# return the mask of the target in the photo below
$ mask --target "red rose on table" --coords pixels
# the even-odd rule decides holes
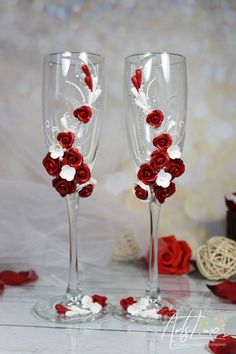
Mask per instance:
[[[150,164],[156,172],[159,172],[161,168],[162,168],[168,164],[169,162],[169,158],[166,152],[164,151],[156,150],[151,154],[152,158],[150,162]]]
[[[164,274],[184,274],[189,272],[190,262],[192,252],[189,246],[186,241],[178,241],[175,236],[171,235],[172,236],[161,237],[158,241],[158,267],[159,273]]]
[[[90,107],[88,106],[82,106],[74,110],[73,114],[75,118],[76,118],[80,121],[84,123],[88,123],[92,116],[92,111]]]
[[[148,185],[153,183],[156,179],[157,178],[157,174],[153,167],[146,163],[141,165],[139,170],[137,174],[138,179],[140,179],[143,183]]]
[[[107,297],[106,296],[96,295],[96,294],[92,296],[93,302],[100,304],[103,308],[104,307],[108,304],[105,302],[107,301]]]
[[[165,199],[169,197],[175,193],[176,189],[175,187],[175,183],[171,182],[170,181],[170,185],[168,187],[164,188],[155,184],[153,187],[153,190],[156,198],[161,204],[165,202]]]
[[[57,135],[57,139],[60,144],[62,147],[67,149],[72,147],[73,143],[74,143],[75,137],[73,133],[71,132],[62,132]]]
[[[82,184],[88,182],[91,177],[91,173],[89,167],[85,164],[81,164],[76,170],[76,172],[75,179],[77,183]]]
[[[78,150],[74,148],[70,148],[64,155],[63,164],[68,164],[72,167],[76,167],[81,165],[83,162],[83,157]]]
[[[124,298],[120,300],[120,304],[123,309],[126,310],[127,310],[127,308],[137,302],[134,297],[126,297],[128,298]]]
[[[90,196],[92,194],[94,186],[91,184],[89,184],[85,186],[79,191],[79,196],[82,198],[86,198]]]
[[[160,134],[160,135],[154,138],[153,141],[153,145],[162,150],[166,150],[171,146],[172,142],[172,137],[168,134]]]
[[[162,111],[158,110],[154,110],[154,111],[147,115],[146,120],[147,123],[156,128],[160,127],[164,119],[164,115],[163,115]]]
[[[53,176],[57,176],[59,173],[61,169],[62,164],[60,160],[59,159],[55,159],[51,158],[51,157],[50,153],[47,153],[47,154],[44,158],[42,162],[49,175]]]
[[[139,185],[136,185],[134,188],[135,193],[136,197],[142,200],[146,200],[148,197],[148,191],[144,189]]]
[[[182,159],[173,159],[175,160],[170,160],[170,161],[167,167],[166,168],[166,172],[170,173],[171,174],[173,178],[181,176],[185,171],[185,167],[184,163]]]
[[[52,180],[52,185],[59,193],[62,197],[64,197],[68,194],[71,194],[75,192],[76,190],[76,185],[74,181],[68,181],[60,177],[56,177],[56,178]]]

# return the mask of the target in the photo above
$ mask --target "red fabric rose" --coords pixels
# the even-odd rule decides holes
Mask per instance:
[[[175,159],[171,160],[166,168],[166,172],[170,173],[171,174],[173,178],[181,176],[185,171],[185,167],[184,163],[182,159]]]
[[[108,304],[105,302],[107,301],[107,297],[106,296],[96,295],[96,294],[92,296],[93,302],[100,304],[103,308],[104,307]]]
[[[153,183],[156,179],[157,178],[157,174],[153,167],[146,163],[141,165],[139,170],[137,174],[138,179],[140,179],[143,183],[148,185]]]
[[[63,164],[68,164],[72,167],[76,167],[80,166],[83,162],[83,157],[78,150],[74,148],[70,148],[64,155]]]
[[[191,254],[191,250],[186,241],[177,241],[174,235],[170,235],[172,236],[163,237],[158,240],[158,265],[159,273],[164,274],[184,274],[189,272]]]
[[[146,120],[147,123],[156,128],[160,127],[164,119],[164,115],[163,115],[162,111],[158,110],[154,110],[154,111],[147,115]]]
[[[212,353],[219,354],[235,354],[236,352],[236,338],[232,337],[233,336],[223,334],[219,334],[213,341],[209,341],[209,342],[208,346]]]
[[[148,191],[144,189],[139,185],[136,185],[134,188],[135,193],[136,197],[142,200],[146,200],[148,197]]]
[[[72,147],[73,143],[74,143],[75,137],[73,133],[71,132],[62,132],[57,135],[57,139],[60,144],[62,147],[67,149]]]
[[[153,190],[156,198],[161,204],[165,202],[165,199],[169,197],[175,193],[176,189],[175,187],[175,183],[171,182],[170,181],[170,185],[168,187],[164,188],[155,184],[153,187]]]
[[[90,196],[92,194],[94,186],[91,184],[89,184],[85,186],[79,191],[79,196],[82,198],[86,198]]]
[[[74,110],[73,115],[80,121],[84,123],[88,123],[92,116],[92,111],[90,107],[88,106],[82,106]]]
[[[71,194],[75,192],[76,190],[76,185],[74,181],[68,181],[59,177],[57,177],[52,180],[52,185],[58,192],[62,197],[64,197],[68,194]]]
[[[75,179],[77,183],[82,184],[88,182],[91,177],[91,173],[89,167],[85,164],[81,164],[76,170],[76,172]]]
[[[172,137],[168,134],[160,134],[160,135],[154,138],[153,141],[153,145],[162,150],[166,150],[171,146],[172,142]]]
[[[137,91],[139,91],[140,88],[142,83],[142,71],[140,68],[136,70],[135,74],[131,79],[131,80]]]
[[[123,309],[126,310],[127,310],[127,308],[137,302],[134,297],[126,297],[128,298],[124,298],[120,300],[120,304]]]
[[[59,159],[55,159],[51,158],[51,157],[50,153],[47,153],[47,154],[44,158],[42,162],[49,175],[53,176],[57,176],[59,173],[61,169],[62,164],[60,160]]]
[[[169,162],[169,158],[166,152],[164,151],[158,150],[156,150],[151,154],[152,158],[150,162],[150,164],[156,172],[159,172],[161,168],[162,168],[168,164]]]

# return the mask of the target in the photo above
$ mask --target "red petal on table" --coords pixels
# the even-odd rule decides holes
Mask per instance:
[[[232,337],[229,335],[219,334],[213,341],[209,341],[208,346],[212,353],[219,354],[235,354],[236,352],[236,339]]]
[[[0,280],[6,284],[9,285],[19,285],[30,282],[36,281],[38,278],[37,274],[32,270],[28,271],[22,271],[18,273],[10,270],[7,270],[0,273]]]
[[[4,286],[5,287],[4,283],[0,282],[0,293],[1,295],[4,290]]]
[[[230,300],[231,302],[236,303],[236,282],[233,282],[229,280],[225,280],[225,281],[219,284],[215,285],[208,285],[207,283],[207,287],[213,292],[213,294],[221,298]]]
[[[55,307],[56,310],[58,314],[64,314],[68,311],[70,310],[64,306],[60,304],[56,304]]]

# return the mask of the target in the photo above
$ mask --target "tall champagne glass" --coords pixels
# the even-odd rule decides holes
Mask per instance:
[[[52,178],[52,186],[57,194],[66,199],[69,225],[69,276],[68,285],[64,296],[51,298],[40,302],[34,306],[34,310],[37,315],[47,320],[67,323],[94,320],[108,315],[111,311],[111,307],[107,302],[106,297],[95,294],[91,296],[86,294],[82,291],[79,274],[78,247],[78,215],[80,199],[88,197],[92,194],[96,182],[92,177],[92,172],[97,150],[104,111],[104,92],[105,88],[104,75],[104,58],[97,54],[81,52],[64,52],[47,55],[44,61],[43,86],[43,115],[45,140],[48,151],[42,162],[47,172]]]
[[[137,181],[134,188],[135,195],[141,200],[148,203],[150,212],[150,242],[149,275],[148,282],[145,294],[142,298],[136,298],[134,293],[128,298],[121,300],[116,312],[121,318],[131,320],[148,323],[164,322],[175,314],[181,314],[189,312],[189,307],[178,303],[174,300],[163,298],[159,288],[158,271],[158,228],[161,205],[175,192],[175,183],[178,177],[183,174],[185,168],[181,157],[184,141],[187,98],[187,85],[186,62],[185,57],[177,54],[161,53],[144,53],[128,56],[125,61],[124,84],[124,92],[126,123],[130,151],[137,173]]]

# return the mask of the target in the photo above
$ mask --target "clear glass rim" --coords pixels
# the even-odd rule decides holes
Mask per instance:
[[[64,54],[64,58],[72,58],[72,60],[75,55],[77,56],[85,51],[74,51],[64,50],[66,51],[61,51],[57,52],[49,53],[43,56],[45,61],[49,61],[55,64],[59,64],[56,62],[52,59],[58,56],[63,57]],[[93,64],[97,64],[101,63],[105,61],[105,57],[97,53],[91,52],[86,52],[87,55],[91,57],[92,56],[96,58],[96,61],[94,61],[90,58],[89,58]],[[68,54],[70,53],[72,55],[66,55],[68,52]]]
[[[160,56],[164,54],[166,54],[171,57],[174,58],[176,57],[176,61],[175,61],[169,64],[172,65],[174,65],[179,64],[186,61],[186,57],[183,55],[178,53],[168,52],[148,52],[148,51],[146,52],[136,53],[129,55],[125,57],[125,62],[132,64],[137,64],[137,63],[134,59],[148,54],[149,55],[153,55]],[[160,66],[163,64],[159,64]]]

